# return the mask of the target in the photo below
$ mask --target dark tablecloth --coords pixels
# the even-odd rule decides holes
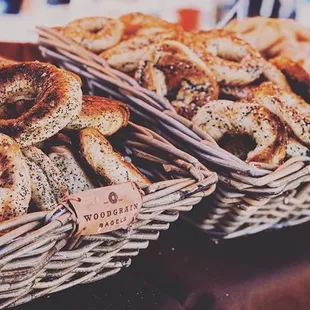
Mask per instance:
[[[160,240],[151,243],[149,248],[141,252],[139,256],[133,259],[132,265],[115,276],[93,284],[81,285],[65,291],[42,298],[16,308],[33,310],[52,309],[63,310],[68,309],[119,310],[179,310],[183,309],[190,310],[304,310],[310,309],[310,248],[309,244],[310,224],[305,224],[299,227],[289,228],[276,232],[268,232],[233,240],[223,241],[217,244],[212,243],[205,234],[180,221],[172,225],[170,229],[162,234]],[[18,60],[43,60],[36,46],[32,44],[6,43],[0,43],[0,52],[3,56]]]
[[[148,309],[155,310],[237,310],[241,309],[252,310],[310,310],[310,250],[309,243],[310,223],[276,232],[268,232],[234,240],[221,241],[217,245],[210,241],[206,235],[182,222],[177,222],[168,231],[164,232],[159,240],[151,243],[149,248],[140,252],[139,256],[133,259],[132,265],[115,276],[93,284],[79,286],[32,302],[17,308],[33,310],[55,307],[59,310],[69,309],[120,310]]]

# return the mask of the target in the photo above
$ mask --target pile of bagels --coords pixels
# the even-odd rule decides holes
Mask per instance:
[[[138,13],[130,13],[114,19],[103,17],[89,17],[75,20],[60,28],[56,28],[63,36],[78,43],[103,58],[109,66],[133,77],[144,87],[168,99],[179,114],[191,120],[210,135],[224,148],[244,160],[251,163],[260,162],[276,166],[281,164],[291,156],[309,156],[310,138],[310,76],[304,67],[286,55],[281,54],[279,49],[271,56],[271,47],[276,50],[274,45],[294,40],[298,42],[310,39],[310,32],[292,20],[282,20],[258,18],[230,22],[226,29],[215,29],[206,31],[186,32],[179,25],[167,22],[156,17]],[[272,27],[272,31],[267,31],[265,27]]]
[[[277,19],[259,16],[255,17],[247,18],[240,20],[232,20],[225,28],[237,33],[238,36],[248,42],[260,52],[267,59],[279,56],[284,56],[290,58],[300,64],[306,71],[310,72],[310,32],[305,27],[290,19],[277,18]]]
[[[11,219],[31,211],[39,210],[46,211],[54,208],[71,194],[106,185],[118,184],[129,181],[133,181],[144,187],[150,184],[149,180],[137,170],[135,166],[127,161],[113,149],[107,138],[129,123],[129,108],[121,102],[101,97],[82,95],[80,78],[74,74],[60,69],[50,64],[38,62],[15,63],[1,58],[0,63],[0,194],[0,221]]]

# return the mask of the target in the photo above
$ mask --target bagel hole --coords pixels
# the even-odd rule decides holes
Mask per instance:
[[[35,103],[35,99],[22,99],[24,100],[19,100],[13,103],[7,103],[0,108],[0,118],[3,119],[14,119],[20,116],[29,110],[33,107]]]
[[[102,28],[96,27],[91,27],[93,28],[89,28],[88,31],[92,34],[96,34],[102,30]]]
[[[218,143],[221,147],[237,157],[243,160],[247,160],[247,155],[250,151],[254,150],[256,146],[256,142],[255,141],[250,135],[244,134],[235,134],[237,135],[224,134],[224,135],[218,142]]]

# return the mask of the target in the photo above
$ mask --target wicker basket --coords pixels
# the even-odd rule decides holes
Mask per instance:
[[[123,101],[129,105],[136,121],[152,129],[183,150],[192,154],[218,174],[219,180],[216,191],[206,209],[203,204],[195,208],[195,211],[187,214],[187,220],[217,238],[231,238],[254,233],[271,228],[279,228],[285,226],[299,224],[310,220],[310,183],[310,157],[296,157],[289,160],[279,167],[262,164],[248,164],[220,148],[210,136],[203,132],[189,121],[177,115],[168,101],[143,88],[133,79],[124,74],[109,67],[101,58],[62,36],[51,28],[38,27],[40,49],[44,56],[50,61],[58,66],[73,71],[82,77],[89,93],[99,95],[104,94]]]
[[[56,208],[59,212],[38,212],[29,214],[0,224],[0,309],[21,304],[42,296],[68,288],[78,284],[96,281],[115,274],[123,268],[130,265],[131,257],[137,255],[140,249],[146,249],[150,240],[156,240],[159,236],[160,231],[168,229],[171,222],[175,221],[179,215],[179,211],[188,211],[204,197],[210,195],[215,189],[217,178],[216,173],[210,172],[192,156],[178,149],[150,130],[130,123],[127,127],[115,135],[116,139],[124,152],[150,179],[157,181],[144,190],[143,203],[135,221],[127,228],[104,234],[74,237],[70,237],[76,226],[76,219],[66,208],[62,209]]]

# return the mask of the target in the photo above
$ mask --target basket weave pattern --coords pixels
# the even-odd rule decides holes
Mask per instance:
[[[21,304],[42,296],[68,288],[78,284],[96,281],[115,274],[123,268],[130,265],[131,257],[136,256],[140,249],[146,249],[150,240],[155,240],[159,237],[160,231],[168,229],[170,224],[178,218],[180,211],[188,211],[204,197],[210,195],[215,189],[217,178],[216,173],[210,172],[192,156],[178,149],[157,134],[146,128],[131,123],[117,134],[116,139],[122,147],[123,155],[128,156],[148,177],[157,181],[144,189],[143,204],[135,221],[127,228],[104,234],[89,236],[71,236],[76,227],[76,219],[66,208],[55,209],[59,212],[42,212],[32,213],[0,224],[0,309]]]
[[[171,104],[165,99],[141,87],[135,80],[120,72],[109,67],[104,60],[62,36],[52,29],[38,27],[40,49],[44,56],[50,61],[60,67],[73,71],[82,77],[89,93],[97,95],[107,95],[125,102],[129,105],[136,121],[152,129],[181,149],[192,154],[219,174],[219,182],[211,205],[195,208],[195,216],[189,215],[187,219],[204,230],[214,235],[218,238],[231,238],[264,230],[270,228],[278,228],[289,225],[295,225],[310,220],[309,200],[310,162],[310,157],[296,157],[289,160],[279,167],[258,163],[248,164],[219,147],[211,137],[189,121],[176,114]]]

